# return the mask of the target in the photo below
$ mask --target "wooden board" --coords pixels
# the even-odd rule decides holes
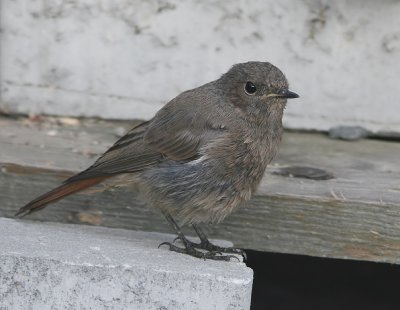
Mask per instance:
[[[327,257],[358,259],[383,262],[400,263],[400,143],[374,140],[365,140],[354,142],[332,140],[321,134],[299,133],[286,133],[279,156],[268,169],[256,196],[245,206],[229,217],[223,223],[207,228],[211,237],[227,239],[244,248]],[[33,198],[57,185],[64,179],[91,164],[99,154],[112,144],[122,132],[130,127],[133,123],[67,119],[45,119],[36,123],[25,119],[14,119],[0,118],[0,216],[11,217],[18,208]],[[31,219],[100,225],[150,231],[171,232],[169,226],[158,213],[147,208],[134,192],[127,192],[122,189],[107,191],[101,185],[93,190],[67,198],[29,217]],[[328,180],[316,180],[275,175],[279,170],[293,166],[320,168],[332,174],[335,178]]]

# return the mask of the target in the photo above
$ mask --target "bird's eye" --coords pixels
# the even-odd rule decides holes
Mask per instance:
[[[248,81],[245,86],[245,90],[247,94],[251,94],[250,95],[255,93],[257,89],[257,88],[252,82]]]

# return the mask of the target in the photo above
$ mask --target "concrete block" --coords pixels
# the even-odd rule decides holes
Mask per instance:
[[[164,248],[157,249],[159,242],[170,241],[174,236],[156,233],[149,233],[99,227],[33,222],[0,218],[0,310],[21,309],[191,309],[249,309],[253,272],[241,262],[222,262],[197,259],[189,256],[171,252]]]

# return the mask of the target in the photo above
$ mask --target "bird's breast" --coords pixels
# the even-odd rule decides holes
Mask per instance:
[[[256,189],[264,174],[266,167],[270,163],[277,153],[281,139],[282,133],[275,131],[273,135],[264,133],[254,134],[254,130],[251,135],[241,134],[233,134],[228,138],[223,139],[220,141],[216,141],[214,145],[206,149],[204,157],[200,160],[208,161],[213,170],[216,177],[222,181],[231,183],[235,190],[247,200]]]

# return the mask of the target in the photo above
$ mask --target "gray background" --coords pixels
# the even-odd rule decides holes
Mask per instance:
[[[334,1],[311,0],[253,1],[196,1],[160,0],[138,1],[109,0],[49,1],[45,0],[25,1],[1,0],[1,95],[0,108],[7,111],[82,116],[98,116],[106,118],[149,118],[164,104],[180,92],[217,78],[234,63],[252,60],[270,61],[284,71],[290,81],[292,90],[301,94],[301,100],[291,101],[284,120],[287,127],[326,130],[335,125],[360,125],[372,131],[400,131],[399,98],[398,94],[400,65],[400,1],[389,0],[379,1],[344,0]]]

